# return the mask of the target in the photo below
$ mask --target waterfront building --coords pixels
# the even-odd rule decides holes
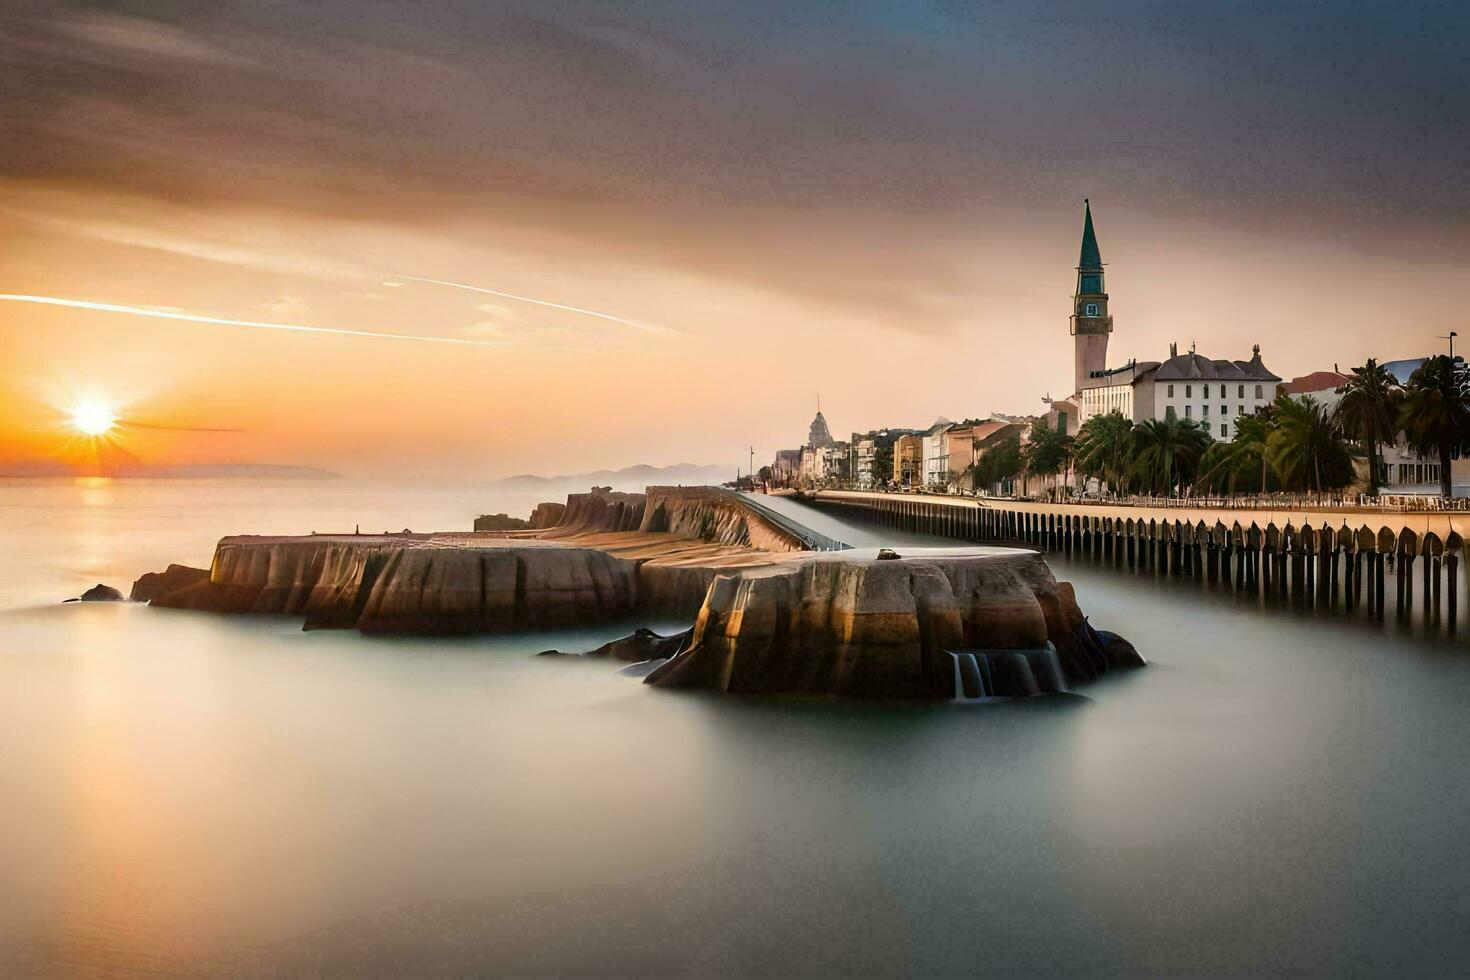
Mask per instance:
[[[1131,362],[1123,367],[1101,372],[1081,394],[1081,420],[1117,410],[1134,422],[1164,418],[1171,414],[1203,423],[1217,441],[1234,438],[1236,417],[1250,414],[1275,400],[1282,379],[1263,365],[1259,344],[1253,347],[1251,360],[1211,359],[1192,351],[1180,355],[1175,344],[1171,344],[1169,358],[1163,362]]]
[[[1113,321],[1108,311],[1108,296],[1105,286],[1105,272],[1090,210],[1090,201],[1085,199],[1085,220],[1074,297],[1074,309],[1070,321],[1070,330],[1074,340],[1074,362],[1075,390],[1080,392],[1090,380],[1106,370],[1108,340],[1113,330]]]
[[[1401,432],[1393,444],[1383,446],[1381,450],[1384,466],[1382,494],[1387,495],[1412,496],[1432,496],[1441,493],[1440,461],[1436,458],[1426,458],[1411,448]],[[1451,459],[1450,474],[1452,495],[1456,497],[1470,497],[1470,458],[1457,457]],[[1414,372],[1426,362],[1427,356],[1386,362],[1382,365],[1393,375],[1400,385],[1407,385]],[[1463,359],[1456,356],[1456,367],[1464,379],[1465,365]]]
[[[1296,397],[1309,397],[1330,410],[1335,408],[1342,396],[1337,389],[1351,381],[1350,376],[1339,373],[1334,365],[1334,370],[1320,370],[1294,378],[1280,386],[1279,392]]]
[[[853,477],[850,458],[851,450],[850,443],[843,441],[836,441],[822,448],[822,479],[824,483],[836,483],[849,484]]]
[[[1212,360],[1195,353],[1177,354],[1177,345],[1171,345],[1171,357],[1157,368],[1151,380],[1152,402],[1149,418],[1164,418],[1170,415],[1201,422],[1216,440],[1233,440],[1236,418],[1251,414],[1275,400],[1281,379],[1263,365],[1259,345],[1254,346],[1250,361]],[[1136,384],[1135,403],[1138,397]]]
[[[1173,344],[1165,362],[1131,360],[1121,367],[1109,369],[1106,365],[1107,344],[1115,326],[1108,305],[1104,268],[1089,202],[1085,202],[1085,218],[1070,327],[1074,342],[1074,377],[1077,388],[1071,400],[1078,408],[1078,424],[1093,416],[1118,411],[1134,422],[1165,417],[1170,413],[1205,424],[1215,439],[1233,439],[1236,418],[1274,400],[1281,379],[1262,364],[1259,344],[1253,348],[1251,360],[1209,359],[1192,350],[1181,355]]]
[[[1080,405],[1079,420],[1083,421],[1095,415],[1105,415],[1115,411],[1135,422],[1149,417],[1153,404],[1153,376],[1160,366],[1158,361],[1139,362],[1132,360],[1121,367],[1099,372],[1091,379],[1091,385],[1082,389],[1076,399]]]
[[[786,449],[777,451],[772,466],[772,482],[778,486],[789,487],[794,486],[799,482],[802,449]]]
[[[806,445],[810,447],[820,448],[832,445],[833,441],[828,424],[819,406],[815,416],[809,428],[809,436]]]
[[[798,483],[803,486],[812,486],[820,484],[821,480],[822,466],[820,452],[817,448],[810,446],[804,446],[801,451],[798,475]]]
[[[854,482],[859,489],[872,489],[875,484],[874,475],[874,461],[877,451],[877,444],[874,438],[859,438],[855,436],[851,443],[852,447]]]
[[[900,486],[911,487],[921,485],[923,472],[923,449],[925,436],[919,433],[901,435],[894,443],[893,458],[893,481]]]
[[[1389,496],[1432,496],[1441,493],[1440,462],[1438,458],[1423,456],[1410,447],[1403,434],[1399,433],[1393,445],[1386,444],[1380,448],[1384,466],[1382,494]],[[1450,472],[1451,491],[1453,497],[1470,497],[1470,458],[1457,455],[1451,459]],[[1401,385],[1407,385],[1414,372],[1426,362],[1427,356],[1387,361],[1383,365]],[[1466,381],[1466,365],[1462,357],[1456,356],[1456,367],[1463,385]]]
[[[850,440],[852,459],[853,482],[857,487],[866,489],[885,484],[893,478],[894,454],[897,441],[906,436],[919,434],[918,430],[903,428],[890,428],[886,427],[862,433],[853,432]]]
[[[954,423],[941,419],[925,435],[923,446],[923,479],[926,486],[945,490],[958,482],[972,462],[973,426],[969,423]]]
[[[993,417],[989,419],[971,419],[961,423],[939,422],[921,437],[923,485],[943,490],[956,489],[974,491],[973,467],[981,454],[1010,433],[1024,429],[1026,423]]]
[[[1047,426],[1064,436],[1076,436],[1080,427],[1080,415],[1077,403],[1066,399],[1052,399],[1048,397],[1042,400],[1048,406],[1044,418]]]
[[[798,451],[795,483],[802,486],[815,487],[850,479],[851,463],[848,457],[849,443],[834,441],[825,418],[819,407],[809,427],[807,443]],[[782,461],[778,452],[778,464]]]
[[[1381,447],[1384,468],[1382,494],[1387,495],[1418,496],[1438,495],[1441,491],[1439,459],[1424,458],[1409,446],[1403,434],[1399,433],[1394,444]],[[1470,459],[1451,459],[1451,480],[1453,497],[1470,496]],[[1413,374],[1428,358],[1419,357],[1390,361],[1382,364],[1401,385],[1407,385]],[[1459,368],[1464,368],[1462,359],[1456,358]]]
[[[954,424],[944,420],[937,423],[924,434],[922,454],[922,485],[928,487],[938,486],[946,481],[948,472],[947,443],[943,436]]]
[[[843,442],[829,442],[825,445],[804,447],[801,451],[798,482],[803,486],[814,487],[845,483],[850,479],[849,443]]]
[[[1379,452],[1382,468],[1379,478],[1381,495],[1391,497],[1437,496],[1441,491],[1439,458],[1425,456],[1415,451],[1400,432],[1393,443],[1380,444]],[[1335,365],[1332,371],[1321,370],[1293,379],[1281,386],[1282,393],[1299,398],[1309,397],[1329,410],[1334,410],[1342,396],[1337,389],[1349,381],[1350,377],[1337,371]],[[1451,460],[1451,482],[1453,496],[1470,496],[1470,460],[1456,459]],[[1383,364],[1400,384],[1406,384],[1413,373],[1427,359],[1422,357],[1391,361]],[[1360,467],[1362,483],[1366,485],[1366,470]]]

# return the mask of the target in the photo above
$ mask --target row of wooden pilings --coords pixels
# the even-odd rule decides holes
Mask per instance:
[[[1380,618],[1390,606],[1401,617],[1408,617],[1414,605],[1415,565],[1419,565],[1424,621],[1454,630],[1458,615],[1458,569],[1462,539],[1451,531],[1444,540],[1431,531],[1422,535],[1407,527],[1348,527],[1348,520],[1361,514],[1345,514],[1341,526],[1231,524],[1152,517],[1115,516],[1013,509],[1001,503],[962,505],[897,495],[842,499],[820,494],[814,502],[842,517],[874,521],[904,531],[950,537],[975,542],[1013,542],[1156,574],[1227,584],[1244,593],[1293,598],[1310,604],[1351,610],[1362,606]]]

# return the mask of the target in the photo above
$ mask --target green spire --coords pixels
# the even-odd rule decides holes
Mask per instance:
[[[1103,266],[1093,224],[1089,200],[1084,198],[1085,212],[1085,220],[1079,264],[1079,269],[1092,270],[1101,270]]]

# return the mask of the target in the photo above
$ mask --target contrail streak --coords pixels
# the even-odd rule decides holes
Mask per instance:
[[[293,324],[239,320],[182,313],[159,311],[121,305],[43,296],[11,294],[0,294],[0,301],[27,303],[133,315],[161,319],[217,325],[296,332],[354,336],[385,339],[478,346],[492,346],[490,341],[448,337],[415,335]]]
[[[394,275],[393,278],[462,289],[554,309],[566,311],[598,318],[629,326],[644,332],[669,334],[679,332],[669,328],[645,324],[602,312],[519,295],[462,283],[408,275]]]

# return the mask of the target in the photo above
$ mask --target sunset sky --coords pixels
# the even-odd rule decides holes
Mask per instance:
[[[64,414],[81,399],[106,402],[129,424],[127,451],[144,463],[259,462],[320,465],[353,475],[478,478],[681,461],[735,465],[802,442],[818,395],[835,433],[997,411],[1032,413],[1071,381],[1070,298],[1085,196],[1092,199],[1116,323],[1109,359],[1159,358],[1173,339],[1215,357],[1246,357],[1253,342],[1281,376],[1440,349],[1449,329],[1465,332],[1470,238],[1470,28],[1456,5],[1230,4],[760,4],[276,2],[72,4],[9,0],[0,17],[0,293],[227,320],[474,341],[468,344],[287,330],[0,300],[0,471],[53,457],[67,437]],[[603,316],[424,281],[470,285]]]

